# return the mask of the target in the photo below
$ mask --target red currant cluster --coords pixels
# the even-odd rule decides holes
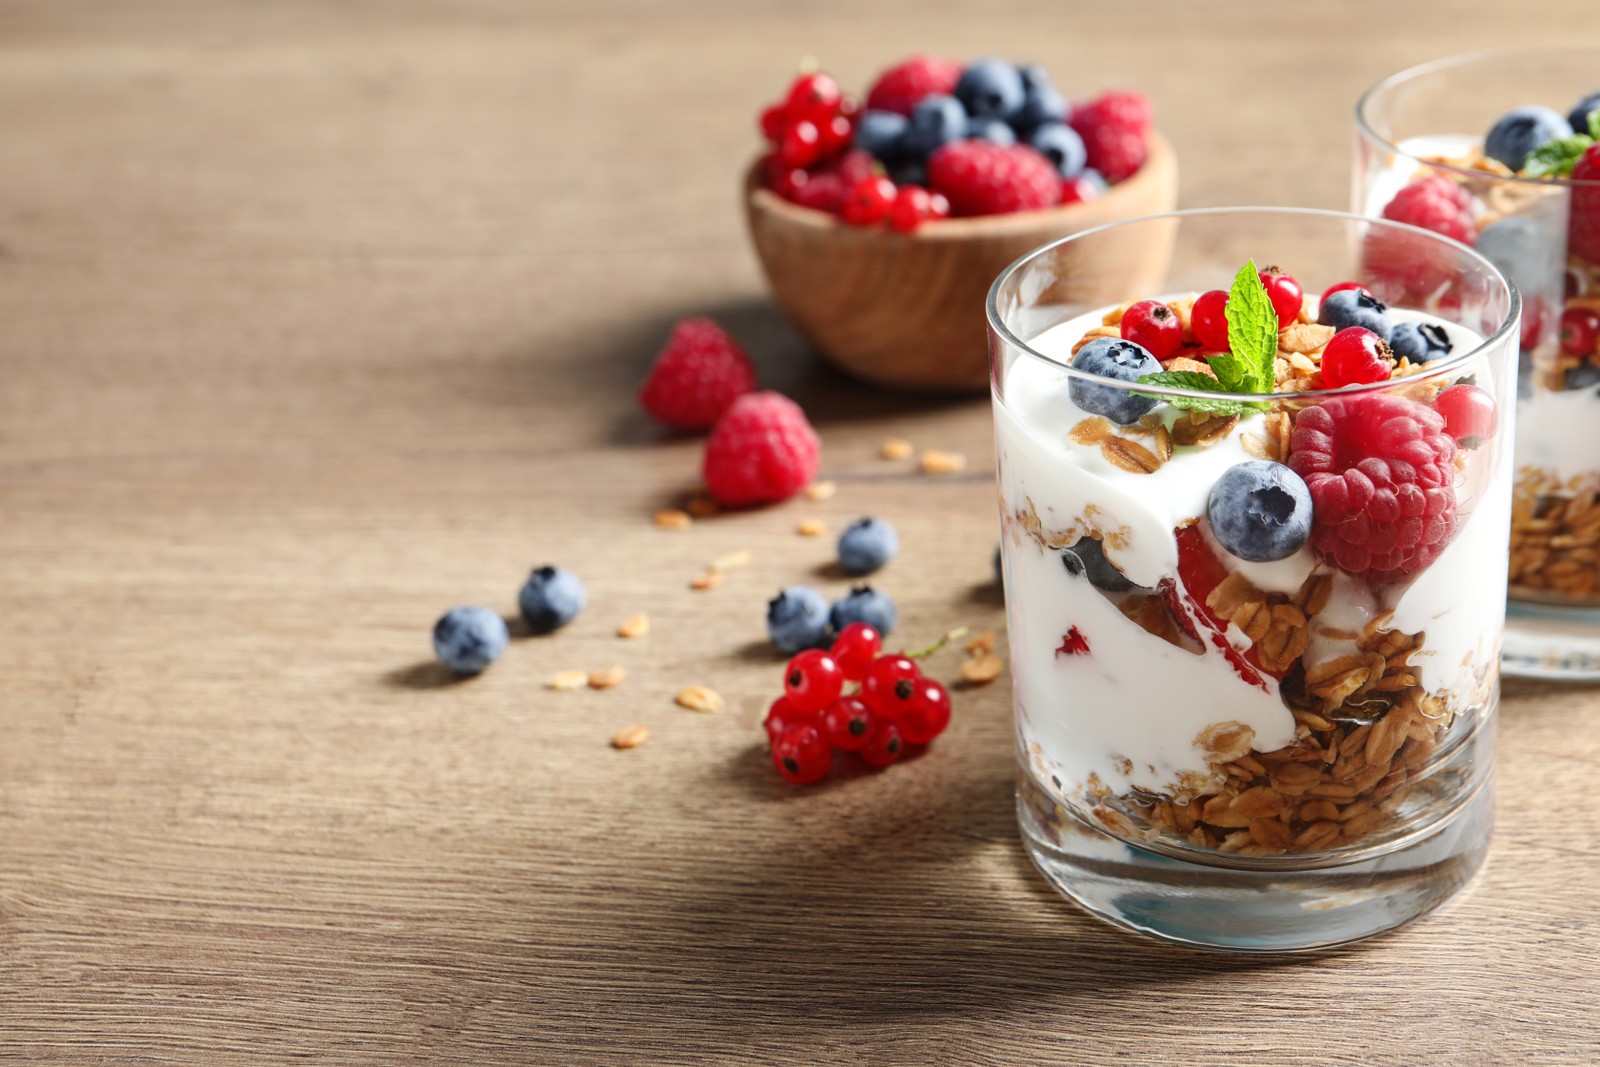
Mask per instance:
[[[794,81],[783,100],[764,109],[760,117],[761,131],[773,147],[772,160],[785,168],[805,170],[841,154],[851,143],[854,119],[860,107],[854,99],[843,94],[836,80],[825,73],[815,72],[802,75]]]
[[[951,697],[942,684],[924,677],[916,661],[906,655],[881,654],[881,637],[875,628],[859,622],[844,627],[828,651],[813,649],[796,654],[785,667],[784,694],[773,703],[764,722],[775,767],[786,779],[801,784],[811,784],[827,776],[835,750],[857,752],[872,767],[886,767],[900,758],[906,745],[926,745],[944,731],[951,718]],[[845,693],[846,683],[857,683],[856,692]]]

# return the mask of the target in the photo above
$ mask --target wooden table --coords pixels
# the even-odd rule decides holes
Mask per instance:
[[[1584,3],[1454,4],[1448,18],[1400,4],[1254,5],[1031,6],[983,16],[901,3],[864,17],[853,4],[531,5],[500,0],[346,5],[15,0],[0,9],[0,635],[0,1063],[671,1063],[675,1062],[1579,1063],[1598,1060],[1600,815],[1590,797],[1600,745],[1600,697],[1588,691],[1511,683],[1503,711],[1499,835],[1487,870],[1467,896],[1431,921],[1366,947],[1315,958],[1249,961],[1169,950],[1112,933],[1050,894],[1014,840],[1008,695],[1003,684],[960,693],[953,731],[915,764],[797,792],[770,773],[756,726],[780,673],[761,636],[765,597],[796,580],[839,591],[829,540],[797,537],[796,521],[882,514],[900,527],[905,549],[881,581],[898,599],[907,637],[1003,622],[989,570],[995,527],[987,403],[914,400],[857,387],[817,365],[768,304],[741,229],[735,194],[759,107],[808,51],[853,85],[909,47],[1035,57],[1075,91],[1136,82],[1148,88],[1181,155],[1186,205],[1247,201],[1344,206],[1355,93],[1387,70],[1486,43],[1581,36]],[[632,392],[671,319],[715,314],[817,419],[837,497],[663,531],[649,517],[697,483],[698,442],[661,435],[636,412]],[[429,661],[428,628],[444,607],[478,601],[509,611],[526,568],[553,560],[588,579],[590,609],[559,636],[521,639],[481,680],[452,685]],[[875,454],[890,434],[969,457],[965,474],[928,477]],[[617,663],[629,673],[616,690],[551,693],[548,675]],[[710,593],[687,588],[708,560],[744,548],[754,560]],[[714,686],[729,706],[709,717],[673,706],[687,684]],[[607,739],[633,721],[653,731],[646,747],[615,752]],[[632,643],[613,636],[622,618],[644,610],[655,629]]]

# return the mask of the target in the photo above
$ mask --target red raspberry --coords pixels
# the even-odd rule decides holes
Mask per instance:
[[[1087,154],[1087,165],[1101,173],[1110,182],[1119,182],[1129,177],[1141,167],[1147,155],[1147,134],[1151,124],[1151,112],[1148,100],[1138,93],[1110,92],[1071,112],[1070,123],[1083,139]]]
[[[1600,263],[1600,143],[1589,147],[1575,166],[1571,176],[1574,183],[1594,183],[1585,185],[1572,185],[1569,224],[1569,252],[1593,263]]]
[[[1148,132],[1153,124],[1153,110],[1149,99],[1141,92],[1112,90],[1103,93],[1092,101],[1075,109],[1071,115],[1075,125],[1081,116],[1089,121],[1131,130],[1142,135]]]
[[[909,116],[917,103],[929,95],[952,94],[963,70],[962,65],[956,61],[925,55],[916,55],[883,72],[868,92],[866,103],[868,109],[889,111]]]
[[[1344,572],[1384,583],[1406,579],[1430,565],[1452,538],[1456,520],[1454,457],[1457,449],[1447,430],[1444,417],[1433,409],[1401,397],[1366,394],[1329,399],[1299,414],[1290,442],[1289,466],[1305,480],[1315,505],[1311,543],[1322,558]]]
[[[641,388],[638,401],[647,413],[662,423],[680,430],[702,430],[710,428],[735,400],[756,388],[756,374],[747,354],[717,323],[704,317],[681,320],[673,330]]]
[[[928,159],[929,185],[949,200],[951,214],[958,216],[990,215],[1042,209],[1059,204],[1062,194],[1062,181],[1056,168],[1041,154],[1030,147],[1019,145],[1004,146],[981,140],[954,141],[936,150]]]
[[[1384,218],[1428,229],[1470,245],[1475,243],[1476,233],[1470,210],[1471,197],[1464,187],[1444,176],[1432,175],[1403,187],[1382,211]]]
[[[725,411],[708,437],[703,462],[703,476],[710,494],[722,505],[734,507],[776,502],[789,498],[810,482],[820,466],[820,441],[799,406],[781,394],[765,391],[743,395]]]

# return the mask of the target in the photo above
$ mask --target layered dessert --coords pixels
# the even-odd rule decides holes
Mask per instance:
[[[1496,388],[1479,334],[1435,313],[1387,307],[1354,281],[1307,298],[1290,274],[1247,266],[1227,290],[1143,300],[1082,315],[1030,339],[1037,354],[1009,364],[996,414],[1011,663],[1027,796],[1039,825],[1063,825],[1063,808],[1128,841],[1239,855],[1301,854],[1376,844],[1448,814],[1477,780],[1460,758],[1493,704],[1503,607],[1511,464],[1501,461]],[[1187,390],[1188,396],[1141,393],[1138,384]]]
[[[1543,106],[1521,106],[1497,119],[1483,135],[1440,134],[1406,139],[1395,145],[1402,152],[1369,168],[1364,211],[1431,229],[1473,246],[1519,286],[1524,302],[1516,448],[1517,464],[1509,561],[1511,595],[1516,599],[1588,606],[1600,605],[1600,144],[1600,92],[1587,94],[1564,114]],[[1410,286],[1406,297],[1428,307],[1425,284]]]

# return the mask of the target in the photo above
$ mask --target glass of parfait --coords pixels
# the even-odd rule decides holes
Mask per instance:
[[[1509,597],[1504,667],[1511,674],[1600,681],[1600,146],[1600,48],[1548,47],[1494,51],[1452,58],[1402,71],[1371,88],[1357,104],[1356,211],[1423,226],[1473,246],[1511,279],[1522,294],[1516,462],[1509,556]],[[1434,291],[1427,273],[1410,273],[1397,299],[1430,310],[1450,294]]]
[[[1241,207],[1180,212],[1111,224],[1036,249],[997,278],[988,300],[1003,556],[1019,764],[1018,813],[1026,850],[1049,883],[1095,915],[1128,929],[1187,945],[1246,952],[1289,952],[1350,942],[1399,926],[1448,900],[1482,863],[1492,823],[1492,777],[1509,512],[1519,299],[1494,266],[1469,248],[1414,227],[1333,212]],[[1380,338],[1400,328],[1423,331],[1443,351],[1427,364],[1395,359]],[[1391,281],[1400,269],[1432,271],[1438,298],[1427,310],[1405,305]]]

